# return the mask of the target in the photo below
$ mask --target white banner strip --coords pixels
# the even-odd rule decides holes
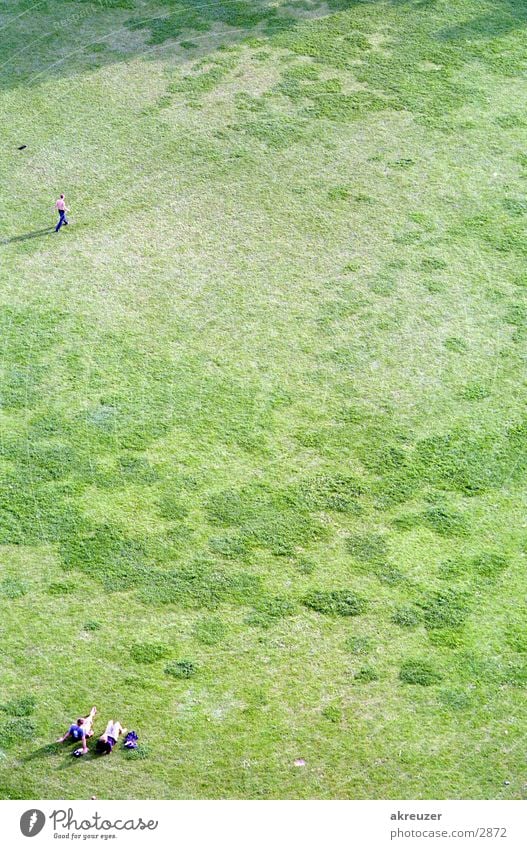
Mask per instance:
[[[1,827],[0,847],[31,847],[35,849],[76,845],[114,846],[118,849],[129,847],[181,847],[185,849],[261,849],[306,849],[328,847],[358,848],[439,846],[446,847],[501,847],[505,849],[525,849],[527,845],[527,803],[496,801],[114,801],[34,801],[0,801]]]

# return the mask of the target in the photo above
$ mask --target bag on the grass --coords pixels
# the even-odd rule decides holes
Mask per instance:
[[[75,757],[79,757],[83,755],[84,754],[84,750],[81,748],[76,748],[72,753],[73,756]]]
[[[124,747],[130,749],[136,749],[138,744],[138,734],[134,731],[128,732],[124,741]]]

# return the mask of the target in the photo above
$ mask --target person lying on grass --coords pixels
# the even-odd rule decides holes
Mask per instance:
[[[96,707],[93,706],[88,716],[84,717],[78,718],[76,722],[70,726],[68,730],[62,737],[56,741],[60,743],[70,738],[75,741],[82,741],[82,750],[85,754],[88,751],[86,742],[86,738],[93,736],[93,721],[97,711]]]
[[[112,752],[112,750],[118,739],[120,734],[126,734],[126,731],[118,721],[110,720],[107,724],[105,731],[99,738],[96,745],[96,751],[100,754],[108,754]]]

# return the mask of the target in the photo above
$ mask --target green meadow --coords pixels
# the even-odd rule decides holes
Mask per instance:
[[[527,799],[526,749],[527,619],[527,404],[527,6],[524,0],[210,0],[4,0],[0,12],[0,792],[1,799],[149,798]],[[140,734],[138,750],[73,759],[70,746],[53,742],[95,703],[97,734],[112,717]],[[66,193],[70,224],[55,235],[53,204],[60,191]]]

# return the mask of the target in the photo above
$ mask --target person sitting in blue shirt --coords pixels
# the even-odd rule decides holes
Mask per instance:
[[[88,751],[86,742],[86,738],[93,736],[93,721],[97,711],[96,707],[93,706],[88,716],[84,717],[78,718],[76,722],[70,726],[68,730],[57,742],[63,742],[68,739],[82,742],[82,752],[85,753]]]

